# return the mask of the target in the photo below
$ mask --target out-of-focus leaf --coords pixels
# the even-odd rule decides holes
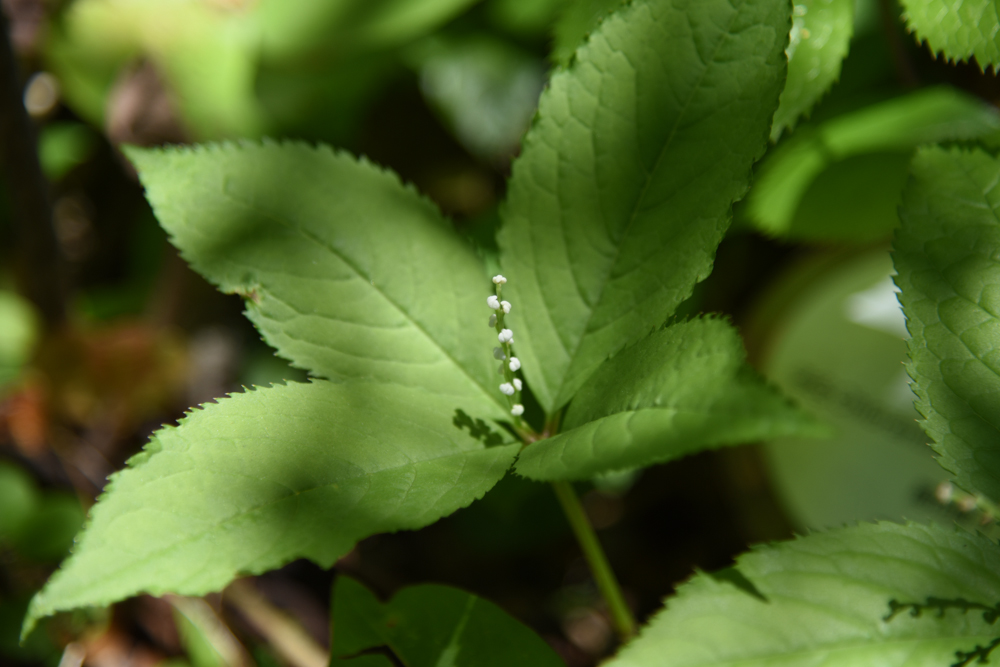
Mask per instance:
[[[104,125],[108,97],[123,66],[138,54],[138,46],[134,41],[108,40],[93,37],[76,26],[75,4],[73,9],[67,10],[61,20],[52,24],[45,48],[46,66],[58,77],[62,98],[78,115],[94,126],[100,127]]]
[[[17,537],[25,525],[36,511],[40,501],[39,494],[31,477],[20,468],[12,464],[0,462],[0,528],[0,542],[8,542]]]
[[[1000,598],[1000,549],[988,539],[955,528],[883,523],[852,526],[755,549],[738,557],[734,567],[712,574],[699,574],[679,588],[676,595],[606,667],[733,667],[878,666],[941,667],[956,664],[956,651],[969,651],[994,639],[1000,628],[983,616]],[[925,605],[919,614],[905,602]],[[930,598],[941,600],[945,606],[926,605]]]
[[[96,125],[103,122],[111,91],[118,89],[136,60],[144,59],[162,77],[168,90],[159,104],[178,107],[183,134],[198,139],[259,136],[264,133],[307,133],[313,136],[343,138],[357,119],[361,106],[397,68],[395,50],[467,10],[473,0],[345,0],[338,2],[263,0],[259,2],[211,3],[200,0],[80,0],[71,5],[54,31],[46,52],[52,67],[60,78],[69,104]],[[154,108],[143,120],[163,115],[163,109]],[[134,94],[122,106],[138,102]]]
[[[839,76],[842,62],[846,55],[853,30],[853,19],[855,0],[798,0],[793,7],[793,20],[789,44],[786,50],[788,57],[788,75],[773,122],[771,133],[772,140],[776,142],[784,130],[793,128],[800,116],[807,115],[815,104],[830,88]]]
[[[549,31],[560,12],[566,4],[573,0],[491,0],[487,5],[487,11],[492,21],[503,29],[520,34],[531,35],[537,35]]]
[[[90,519],[71,556],[35,597],[24,627],[27,635],[37,620],[61,610],[105,605],[142,592],[200,595],[221,589],[238,574],[263,572],[304,556],[328,568],[360,539],[376,533],[423,527],[465,506],[488,491],[507,471],[519,447],[513,444],[488,447],[454,423],[455,398],[393,384],[319,381],[261,389],[234,395],[189,414],[178,426],[159,430],[142,453],[132,459],[127,469],[115,475],[91,513]]]
[[[542,63],[512,44],[485,35],[453,40],[433,39],[414,53],[418,66],[421,91],[431,104],[444,118],[448,127],[460,142],[475,155],[487,160],[496,160],[514,153],[532,116],[545,80],[545,71]]]
[[[14,379],[28,359],[36,343],[39,332],[37,317],[28,302],[13,292],[0,290],[0,387]]]
[[[951,523],[957,518],[969,526],[982,517],[969,514],[958,517],[935,498],[935,490],[948,475],[933,461],[926,436],[920,429],[904,364],[906,360],[905,321],[891,281],[892,261],[882,246],[860,253],[822,253],[796,264],[775,279],[772,288],[759,299],[753,315],[743,321],[747,338],[756,341],[756,360],[763,374],[805,408],[834,427],[835,435],[829,439],[784,438],[767,442],[762,452],[769,468],[768,479],[798,529],[832,528],[860,520],[915,520]]]
[[[356,6],[363,8],[359,13],[363,17],[363,21],[358,21],[357,27],[351,26],[347,29],[357,34],[359,39],[366,48],[381,48],[402,43],[419,36],[453,18],[476,2],[476,0],[382,0],[375,2],[368,0],[356,0]]]
[[[917,409],[926,418],[920,425],[931,438],[940,463],[967,491],[982,493],[994,501],[1000,500],[1000,449],[996,446],[1000,423],[1000,249],[1000,160],[981,150],[923,148],[915,156],[900,210],[901,226],[894,243],[894,259],[900,296],[910,333],[908,371],[912,377]]]
[[[904,18],[910,31],[914,33],[918,41],[926,41],[933,54],[943,54],[948,61],[966,61],[973,57],[983,70],[993,67],[995,72],[1000,62],[1000,19],[996,0],[901,0]]]
[[[336,145],[344,145],[356,140],[358,128],[370,103],[383,92],[385,82],[401,75],[405,70],[394,50],[344,54],[311,53],[306,57],[291,59],[262,58],[258,64],[255,88],[257,99],[267,117],[269,136],[307,136]]]
[[[791,404],[745,363],[745,353],[737,332],[723,320],[708,318],[675,324],[654,333],[604,362],[574,398],[564,417],[564,433],[526,446],[515,467],[518,473],[539,481],[586,479],[603,472],[642,467],[678,458],[705,449],[791,435],[818,436],[827,434],[823,426]]]
[[[554,25],[553,34],[553,42],[550,58],[554,64],[566,66],[576,50],[590,33],[613,11],[625,4],[625,0],[567,0],[563,11]]]
[[[92,130],[82,123],[70,122],[59,122],[46,125],[40,133],[38,150],[41,166],[50,180],[58,180],[70,170],[87,159],[95,147],[97,138]]]
[[[896,188],[905,177],[905,159],[920,144],[951,139],[996,138],[1000,132],[1000,115],[994,108],[975,98],[951,88],[940,87],[925,89],[840,116],[811,127],[804,127],[767,157],[760,166],[743,211],[758,230],[774,236],[817,241],[853,241],[864,243],[887,237],[896,221],[892,214],[899,192]]]
[[[530,667],[558,667],[564,665],[556,653],[537,635],[491,602],[452,587],[437,585],[422,585],[405,588],[384,604],[360,584],[346,577],[339,577],[335,585],[333,600],[333,645],[331,651],[331,665],[349,667],[355,663],[349,659],[361,651],[387,645],[407,667],[509,667],[514,665]]]
[[[318,50],[342,56],[349,52],[368,51],[388,48],[405,43],[434,29],[460,14],[473,4],[476,0],[345,0],[338,2],[321,2],[277,0],[262,0],[255,10],[253,21],[260,31],[262,47],[266,57],[270,59],[296,59]]]
[[[570,68],[557,71],[540,100],[538,116],[524,139],[522,152],[513,165],[498,238],[510,302],[514,347],[534,396],[548,414],[565,405],[606,358],[660,326],[709,273],[718,243],[729,226],[732,204],[748,189],[753,162],[763,154],[787,66],[784,51],[790,19],[787,3],[780,0],[670,2],[666,0],[637,0],[609,17],[578,52]]]
[[[119,68],[135,55],[144,55],[152,60],[168,82],[187,124],[196,135],[202,137],[255,136],[263,130],[264,122],[254,91],[258,37],[251,19],[254,14],[243,11],[231,11],[197,0],[84,0],[73,5],[65,17],[69,48],[92,53],[106,63],[116,63]]]
[[[29,604],[30,596],[5,594],[0,600],[0,663],[8,664],[7,660],[16,665],[35,664],[53,667],[59,665],[60,649],[54,643],[48,632],[37,632],[23,642],[19,641],[20,625]]]
[[[67,555],[76,535],[84,524],[85,514],[78,498],[69,493],[59,492],[49,492],[42,495],[34,511],[15,536],[15,547],[21,555],[30,560],[46,563],[57,562]]]

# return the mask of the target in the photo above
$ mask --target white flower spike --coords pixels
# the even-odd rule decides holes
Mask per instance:
[[[522,382],[519,378],[514,378],[512,381],[514,386],[517,391],[521,391],[522,389]]]
[[[504,314],[508,314],[510,312],[511,308],[511,304],[507,301],[501,301],[500,304],[503,310]]]
[[[508,280],[502,275],[498,274],[492,278],[492,283],[499,285],[505,284]]]
[[[498,335],[499,342],[503,343],[507,343],[512,342],[513,338],[513,334],[512,330],[508,329],[503,329]]]
[[[511,414],[515,416],[521,416],[524,412],[524,406],[521,404],[514,404],[511,409]]]
[[[515,392],[515,388],[510,382],[506,382],[499,385],[500,391],[507,396],[512,396]]]
[[[490,308],[496,310],[500,309],[501,305],[496,295],[490,295],[487,299],[487,303]]]
[[[518,358],[512,356],[509,361],[509,367],[512,372],[515,372],[521,368],[521,364]]]

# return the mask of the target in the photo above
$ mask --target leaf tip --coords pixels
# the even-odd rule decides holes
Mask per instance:
[[[19,644],[23,646],[27,639],[37,627],[38,622],[45,614],[39,614],[36,609],[39,592],[32,600],[30,604],[26,615],[23,621],[19,637]]]

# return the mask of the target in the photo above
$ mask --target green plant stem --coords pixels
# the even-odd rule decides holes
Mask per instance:
[[[552,482],[553,488],[588,563],[600,591],[609,609],[612,620],[622,642],[626,642],[635,634],[636,622],[624,599],[620,586],[609,564],[605,554],[578,498],[571,484],[565,481]]]

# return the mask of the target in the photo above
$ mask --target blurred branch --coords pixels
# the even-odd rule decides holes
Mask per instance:
[[[59,327],[66,319],[59,250],[53,226],[53,218],[47,180],[42,171],[38,158],[36,133],[23,104],[16,57],[13,51],[7,16],[0,10],[0,127],[0,153],[3,163],[3,175],[11,202],[19,289],[35,305],[49,331]]]
[[[243,646],[216,612],[203,598],[189,597],[177,595],[167,595],[162,597],[192,624],[218,655],[224,665],[228,667],[251,667],[253,662]]]
[[[329,654],[309,636],[304,629],[284,613],[272,605],[246,580],[241,580],[232,583],[225,591],[225,600],[234,606],[281,657],[294,667],[327,667],[329,660]]]

